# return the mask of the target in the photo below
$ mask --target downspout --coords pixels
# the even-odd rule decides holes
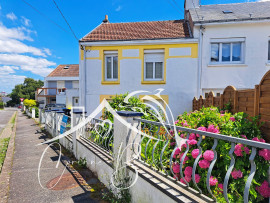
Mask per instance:
[[[86,53],[85,46],[83,47],[84,53],[84,76],[83,74],[84,80],[84,108],[86,112]]]
[[[197,98],[199,98],[202,93],[202,89],[201,85],[202,81],[202,52],[203,36],[203,27],[201,24],[199,34],[199,49],[198,64],[198,83],[197,94]]]

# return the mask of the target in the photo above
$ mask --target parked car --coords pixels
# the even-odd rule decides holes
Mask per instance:
[[[57,109],[57,110],[61,111],[65,109],[66,109],[66,105],[64,104],[48,104],[45,106],[45,110],[53,110]]]
[[[20,105],[19,104],[18,109],[21,109],[23,107]]]

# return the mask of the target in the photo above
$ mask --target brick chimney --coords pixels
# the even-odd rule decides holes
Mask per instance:
[[[108,16],[109,15],[105,15],[105,19],[101,22],[105,23],[109,23]]]
[[[200,0],[185,0],[185,10],[194,9],[195,8],[199,8],[200,6]]]

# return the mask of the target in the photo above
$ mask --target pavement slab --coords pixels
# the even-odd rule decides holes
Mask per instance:
[[[40,128],[33,119],[29,119],[20,112],[18,114],[15,142],[15,149],[13,159],[12,173],[10,180],[10,186],[8,200],[9,203],[27,202],[31,203],[42,202],[60,202],[58,203],[84,202],[93,203],[98,201],[91,198],[89,193],[76,177],[71,169],[65,167],[65,161],[60,162],[58,168],[56,168],[58,156],[58,153],[53,148],[49,147],[44,155],[40,169],[40,176],[38,175],[38,169],[40,160],[43,152],[48,145],[47,144],[41,145],[37,145],[49,138],[41,132]],[[48,189],[47,185],[61,175],[62,173],[69,178],[69,174],[75,179],[78,185],[69,189],[56,190]],[[65,185],[60,182],[65,180],[60,178],[59,184]],[[40,182],[39,181],[38,177],[40,177]]]

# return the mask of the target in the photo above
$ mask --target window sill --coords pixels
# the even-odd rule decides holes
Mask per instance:
[[[266,66],[270,66],[270,62],[269,60],[266,64]]]
[[[104,85],[119,85],[120,83],[120,81],[102,81],[101,84]]]
[[[150,84],[166,84],[166,81],[142,81],[141,84],[147,84],[145,85]]]
[[[208,67],[246,67],[249,65],[245,64],[224,64],[220,63],[218,64],[208,64]]]

